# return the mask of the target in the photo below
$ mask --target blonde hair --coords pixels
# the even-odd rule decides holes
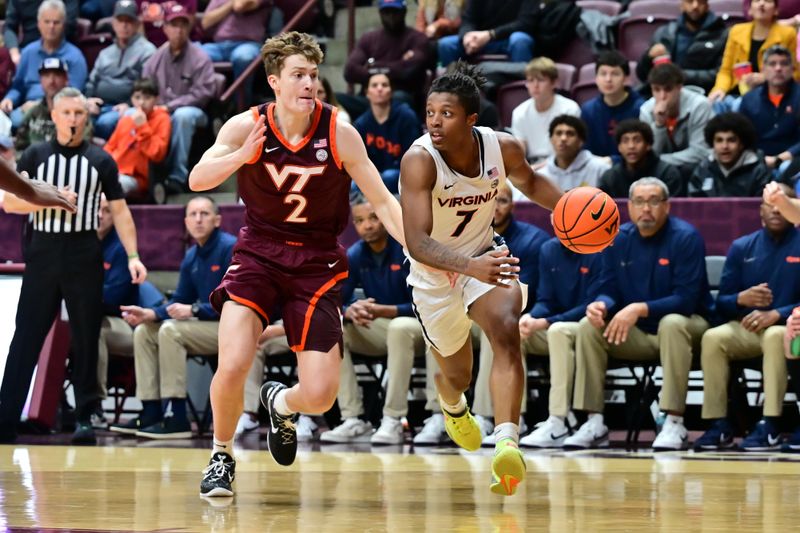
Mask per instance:
[[[558,81],[558,70],[554,61],[546,57],[539,57],[532,60],[526,65],[525,70],[526,78],[530,78],[538,74],[539,75],[549,78],[554,81]]]
[[[301,55],[309,61],[318,65],[323,61],[324,55],[316,41],[309,34],[293,31],[280,34],[266,40],[261,49],[261,55],[267,75],[273,74],[279,76],[287,58],[293,55]]]

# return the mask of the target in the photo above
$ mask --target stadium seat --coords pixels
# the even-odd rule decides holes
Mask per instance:
[[[91,34],[81,37],[78,42],[78,47],[83,54],[86,60],[88,70],[90,73],[100,52],[105,48],[109,46],[113,43],[113,35],[109,33],[102,33],[98,34]]]
[[[98,20],[95,24],[95,32],[100,33],[108,32],[109,33],[113,33],[113,29],[112,24],[113,17],[105,17]]]
[[[609,16],[616,16],[621,11],[621,4],[618,2],[610,0],[578,0],[576,3],[577,6],[585,10],[594,10],[599,11]]]
[[[724,13],[744,17],[743,4],[740,0],[709,0],[709,6],[710,10],[719,16]]]
[[[591,82],[580,82],[573,86],[571,93],[573,99],[580,105],[582,105],[589,100],[599,95],[600,93],[593,79]]]
[[[631,17],[654,16],[663,16],[673,20],[681,15],[680,6],[680,2],[675,1],[653,0],[634,0],[628,7],[628,11]]]
[[[718,13],[718,16],[724,21],[726,26],[729,27],[733,26],[735,24],[746,22],[748,21],[747,17],[737,13],[731,13],[725,12],[723,13]]]
[[[77,40],[80,41],[83,37],[87,36],[92,33],[92,21],[88,19],[78,18],[77,21]]]
[[[503,85],[498,89],[496,101],[501,123],[501,127],[510,127],[512,114],[513,110],[520,104],[530,97],[525,86],[525,80],[519,80]]]
[[[571,90],[575,79],[576,72],[576,68],[574,65],[561,63],[556,63],[559,77],[556,88],[567,93]]]
[[[576,66],[585,64],[595,61],[595,56],[589,44],[579,37],[575,37],[568,45],[564,47],[560,54],[555,55],[552,59],[558,63],[568,64]]]
[[[657,29],[673,19],[659,14],[637,17],[631,17],[622,21],[619,28],[618,48],[621,53],[630,60],[637,61],[648,48],[653,34]]]

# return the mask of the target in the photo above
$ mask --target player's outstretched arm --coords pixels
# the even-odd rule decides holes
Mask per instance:
[[[407,245],[403,230],[403,223],[399,204],[395,197],[390,193],[383,182],[377,169],[368,157],[363,141],[355,128],[349,124],[337,123],[337,149],[345,169],[368,200],[375,210],[376,214],[393,238],[403,246]]]
[[[5,199],[5,208],[6,212],[22,213],[22,214],[35,211],[42,207],[54,207],[63,209],[75,213],[76,194],[65,194],[51,185],[37,180],[30,180],[26,172],[19,174],[3,162],[0,162],[0,188],[10,193]]]
[[[221,184],[243,165],[257,158],[260,153],[266,128],[264,116],[255,121],[252,111],[248,110],[229,119],[222,127],[213,146],[204,153],[201,159],[191,172],[189,178],[189,186],[194,191],[203,191],[211,189]]]
[[[507,176],[513,185],[532,201],[552,211],[562,194],[561,190],[550,180],[544,176],[532,170],[525,157],[525,150],[521,143],[511,135],[504,133],[497,133],[500,145]]]

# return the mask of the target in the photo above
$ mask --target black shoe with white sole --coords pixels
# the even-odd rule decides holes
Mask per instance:
[[[270,426],[267,439],[270,452],[277,463],[287,467],[295,461],[297,447],[296,423],[298,414],[287,416],[280,415],[275,409],[274,402],[278,393],[288,387],[278,382],[271,381],[264,384],[260,391],[260,398],[269,415]]]
[[[200,495],[206,497],[229,497],[234,495],[232,488],[232,484],[235,478],[235,461],[229,454],[222,452],[216,452],[212,456],[207,467],[203,471],[204,475],[200,487]]]

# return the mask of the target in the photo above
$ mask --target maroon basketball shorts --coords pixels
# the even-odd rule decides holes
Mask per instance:
[[[323,249],[292,245],[264,238],[241,239],[234,250],[232,261],[219,287],[210,294],[210,303],[220,313],[226,300],[232,300],[251,309],[259,315],[265,328],[277,312],[282,317],[289,345],[293,351],[316,351],[327,352],[342,340],[341,297],[341,287],[348,274],[347,252],[340,246]]]

